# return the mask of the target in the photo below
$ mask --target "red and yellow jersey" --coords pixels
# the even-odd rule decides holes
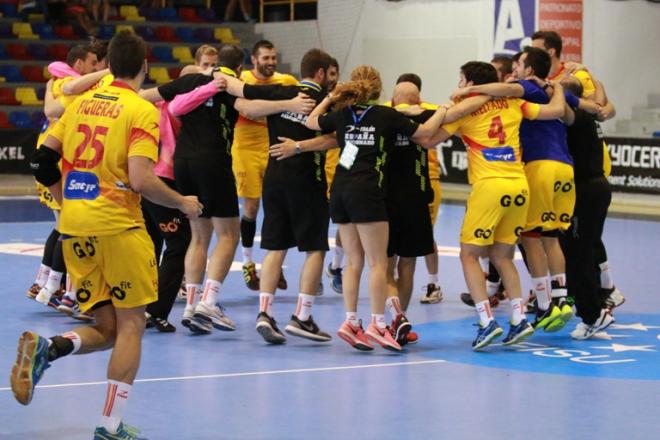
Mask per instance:
[[[579,80],[583,88],[583,97],[588,97],[594,94],[596,90],[594,83],[592,78],[588,72],[584,70],[580,70],[572,74],[572,76]],[[559,70],[552,76],[548,76],[547,80],[553,80],[560,79],[566,72],[565,64],[562,62]]]
[[[116,81],[108,85],[85,93],[70,105],[50,133],[62,143],[63,204],[59,232],[73,236],[96,236],[113,235],[130,228],[144,225],[139,195],[130,188],[128,173],[128,158],[135,156],[147,157],[155,162],[158,156],[159,122],[159,112],[154,106],[143,99],[126,84]]]
[[[267,124],[266,119],[252,120],[240,115],[235,127],[234,136],[234,144],[239,146],[239,148],[248,148],[260,150],[268,147],[269,143]],[[258,79],[251,70],[243,70],[240,75],[240,79],[247,84],[254,85],[297,85],[299,80],[288,74],[283,74],[276,71],[270,79],[264,80]]]
[[[517,98],[502,98],[489,101],[478,110],[450,124],[441,127],[450,134],[459,132],[466,146],[468,154],[468,180],[472,184],[479,180],[486,178],[499,177],[512,178],[525,177],[521,156],[519,129],[523,118],[535,119],[540,111],[540,106]]]

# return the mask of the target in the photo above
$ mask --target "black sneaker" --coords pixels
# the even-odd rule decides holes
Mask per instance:
[[[285,330],[288,334],[301,337],[315,341],[322,342],[326,342],[332,339],[330,335],[320,330],[311,316],[305,321],[300,320],[296,315],[292,315],[291,319],[285,328]]]
[[[176,331],[176,327],[167,320],[162,318],[152,317],[151,319],[153,323],[153,326],[160,332],[167,333],[171,333]]]
[[[475,304],[470,294],[470,293],[465,292],[460,294],[460,298],[463,303],[471,307],[475,307]],[[489,301],[489,304],[492,309],[497,308],[499,305],[500,301],[498,298],[497,293],[493,295],[488,297]]]
[[[257,317],[256,328],[257,332],[263,337],[266,342],[273,344],[282,344],[286,342],[286,338],[277,327],[275,319],[264,312],[260,312]]]

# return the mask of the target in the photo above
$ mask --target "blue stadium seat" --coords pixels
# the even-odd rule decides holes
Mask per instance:
[[[52,25],[47,23],[32,23],[33,32],[39,35],[41,39],[57,39],[54,33]]]
[[[0,12],[4,17],[8,17],[12,18],[18,16],[17,12],[17,8],[16,4],[2,3],[0,3]]]
[[[176,8],[169,8],[165,7],[167,8],[161,8],[159,11],[159,18],[164,21],[179,21],[179,19]]]
[[[109,40],[114,36],[115,32],[115,26],[110,24],[104,24],[99,27],[99,33],[98,37],[103,40]]]
[[[0,76],[4,76],[7,82],[25,82],[25,79],[21,73],[19,67],[12,65],[0,65]]]
[[[44,44],[35,43],[28,45],[28,54],[32,56],[36,60],[47,60],[51,59],[48,53],[48,47]]]
[[[211,22],[216,20],[216,15],[214,9],[210,8],[200,8],[198,11],[198,17],[203,20]]]
[[[140,36],[147,41],[152,41],[156,40],[154,28],[150,26],[136,26],[135,28],[135,32]]]
[[[11,24],[4,23],[0,23],[0,38],[10,38],[12,39],[16,37],[13,35],[12,28]]]
[[[199,28],[194,31],[194,34],[197,40],[203,43],[210,43],[215,44],[214,33],[213,29],[209,28]]]
[[[156,46],[152,48],[152,55],[162,62],[176,62],[172,54],[171,48],[166,46]]]
[[[145,17],[147,21],[157,21],[160,17],[158,8],[144,7],[139,9],[139,12],[141,16]]]
[[[0,45],[0,59],[4,59],[3,60],[8,58],[5,50],[4,45]]]
[[[42,126],[46,120],[46,118],[43,112],[39,111],[32,113],[31,118],[33,126],[34,127],[38,128],[42,127]]]
[[[191,43],[196,42],[198,41],[196,37],[194,35],[193,29],[189,27],[179,27],[175,30],[177,35],[181,41]]]
[[[10,113],[9,118],[9,122],[16,128],[25,129],[34,128],[32,119],[30,115],[27,111],[15,111]]]

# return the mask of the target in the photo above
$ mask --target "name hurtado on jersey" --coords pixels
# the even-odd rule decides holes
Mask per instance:
[[[345,140],[349,141],[355,145],[366,146],[375,146],[375,141],[374,134],[376,130],[374,126],[364,126],[356,127],[351,125],[347,127],[347,130],[345,134]]]

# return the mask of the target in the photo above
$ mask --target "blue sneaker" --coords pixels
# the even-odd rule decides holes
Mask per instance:
[[[516,325],[511,324],[509,331],[507,335],[503,341],[503,345],[511,345],[519,343],[523,341],[534,333],[534,329],[530,323],[526,319],[522,319],[520,323]]]
[[[478,350],[485,347],[490,344],[492,340],[500,336],[503,332],[502,328],[499,325],[496,320],[492,320],[489,324],[484,327],[481,323],[476,324],[479,328],[477,335],[475,339],[472,344],[472,350]]]
[[[17,351],[17,358],[12,370],[10,378],[11,386],[12,390],[17,401],[23,405],[27,405],[31,402],[36,384],[39,382],[44,372],[50,365],[48,361],[48,340],[40,336],[34,332],[24,332],[19,339]]]
[[[334,291],[339,294],[343,294],[342,273],[342,268],[332,269],[332,265],[330,263],[326,269],[327,276],[331,278],[331,286]]]
[[[118,428],[117,433],[113,434],[108,432],[104,427],[98,427],[95,429],[94,436],[93,440],[139,440],[144,438],[138,437],[139,432],[136,428],[126,425],[122,421]]]

